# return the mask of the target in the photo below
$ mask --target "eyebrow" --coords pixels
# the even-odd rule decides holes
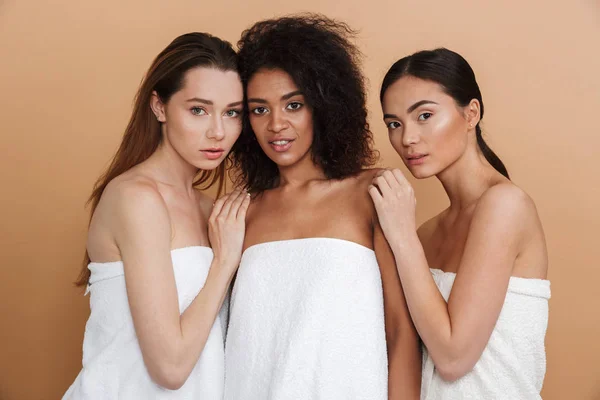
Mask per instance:
[[[407,113],[411,113],[412,112],[419,107],[426,104],[434,104],[438,105],[439,104],[435,102],[430,100],[422,100],[417,102],[412,105],[407,109]],[[384,119],[398,119],[398,116],[394,114],[384,114]]]
[[[303,95],[303,93],[300,89],[295,91],[291,92],[281,96],[281,100],[287,100],[295,96],[299,95]],[[253,102],[256,103],[266,104],[269,103],[265,100],[260,98],[250,98],[246,101],[249,103]]]
[[[412,112],[419,107],[426,104],[437,104],[435,105],[439,104],[435,102],[430,100],[422,100],[415,103],[407,109],[407,113],[411,113]]]
[[[212,101],[200,98],[195,97],[187,100],[187,102],[196,102],[203,103],[208,105],[212,105],[214,104]]]
[[[209,105],[213,105],[214,104],[212,101],[200,98],[194,97],[195,98],[188,99],[187,102],[197,102]],[[226,106],[228,107],[233,107],[238,106],[243,104],[243,101],[239,101],[237,102],[231,103]]]

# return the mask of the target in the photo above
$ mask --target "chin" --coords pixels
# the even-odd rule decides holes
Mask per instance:
[[[423,168],[423,166],[419,166],[415,167],[407,167],[415,179],[424,179],[429,178],[436,175],[438,173],[429,168]]]
[[[288,167],[294,165],[300,160],[297,158],[279,157],[271,158],[271,160],[279,167]]]
[[[200,170],[207,170],[205,171],[217,169],[216,168],[223,162],[223,159],[219,158],[220,159],[212,160],[205,160],[193,163],[191,163],[193,166]]]
[[[282,167],[288,167],[295,164],[300,161],[301,157],[294,154],[288,154],[284,153],[284,154],[274,152],[265,153],[277,166]]]

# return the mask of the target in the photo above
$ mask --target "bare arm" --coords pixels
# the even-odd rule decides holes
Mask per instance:
[[[156,383],[170,389],[177,389],[183,385],[200,356],[222,303],[233,274],[238,265],[243,237],[245,212],[249,202],[245,196],[230,197],[217,203],[209,221],[212,235],[211,240],[215,254],[205,285],[184,313],[180,316],[177,293],[170,254],[171,228],[167,209],[160,194],[149,185],[136,183],[120,188],[115,211],[115,237],[124,263],[127,292],[134,325],[148,372]]]
[[[383,226],[395,256],[399,274],[410,311],[417,329],[441,376],[448,381],[456,380],[470,371],[479,359],[488,342],[502,307],[515,260],[519,252],[524,230],[523,226],[531,210],[530,200],[517,188],[511,185],[499,185],[488,190],[480,200],[474,213],[457,276],[448,303],[444,300],[431,275],[422,246],[417,236],[414,221],[414,195],[408,183],[398,170],[392,176],[389,171],[376,182],[382,194],[370,190]]]
[[[386,339],[388,351],[388,399],[419,399],[420,394],[422,358],[419,338],[410,316],[396,267],[394,256],[379,224],[376,224],[374,235],[374,247],[382,278],[385,315]]]

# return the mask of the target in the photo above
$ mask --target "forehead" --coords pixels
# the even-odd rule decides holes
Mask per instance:
[[[215,68],[199,67],[190,70],[186,72],[181,90],[177,94],[186,99],[197,97],[215,102],[223,102],[227,104],[243,100],[243,88],[238,73],[234,71],[223,71]]]
[[[280,69],[260,69],[250,79],[247,87],[248,97],[255,97],[267,99],[270,98],[275,98],[278,100],[281,96],[291,92],[299,90],[292,78],[288,73]]]
[[[449,99],[452,100],[443,90],[441,86],[435,82],[410,76],[405,76],[393,83],[386,91],[383,98],[383,107],[385,113],[392,113],[405,112],[408,107],[421,100],[431,100],[441,104]]]

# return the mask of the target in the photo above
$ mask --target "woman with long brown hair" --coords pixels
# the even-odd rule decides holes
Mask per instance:
[[[178,37],[157,56],[142,83],[137,95],[132,116],[119,149],[108,169],[97,182],[91,197],[92,213],[88,234],[86,262],[78,282],[90,292],[91,314],[86,326],[83,348],[83,369],[63,398],[83,399],[184,398],[220,399],[223,395],[224,373],[224,325],[220,313],[229,285],[240,260],[249,196],[237,190],[215,202],[200,191],[216,183],[222,190],[224,182],[225,161],[241,130],[243,90],[236,68],[237,56],[229,43],[205,33],[190,33]]]

